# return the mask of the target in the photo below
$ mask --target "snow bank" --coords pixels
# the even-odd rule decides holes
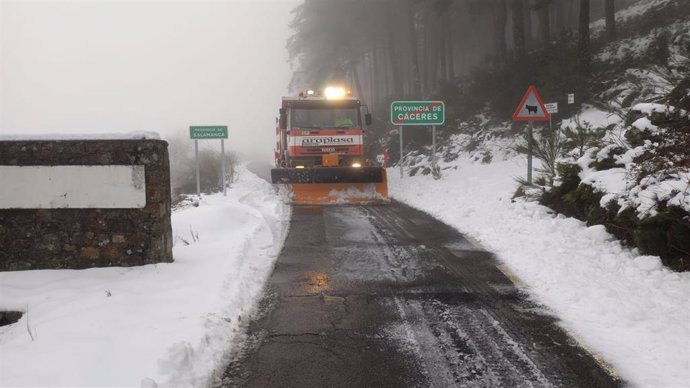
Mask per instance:
[[[631,111],[637,111],[643,113],[648,116],[650,116],[654,113],[662,113],[666,114],[673,113],[676,109],[672,106],[654,103],[639,103],[631,108]]]
[[[271,185],[242,169],[238,180],[225,198],[219,194],[204,197],[199,207],[190,207],[173,213],[174,263],[130,268],[105,268],[82,270],[48,270],[0,273],[0,310],[18,310],[27,312],[18,323],[0,328],[0,386],[120,386],[137,387],[155,382],[160,386],[205,386],[215,372],[224,366],[242,317],[250,313],[272,268],[287,231],[289,208],[281,202]]]
[[[623,119],[618,114],[607,112],[587,104],[583,104],[582,111],[575,117],[562,120],[561,125],[562,128],[568,128],[575,130],[579,124],[585,126],[590,125],[594,128],[604,128],[614,124],[622,123]]]
[[[131,132],[109,133],[69,133],[23,134],[0,134],[0,141],[22,141],[31,140],[36,141],[65,140],[138,140],[145,139],[156,140],[161,139],[160,133],[149,131],[133,131]]]
[[[641,131],[647,131],[653,133],[657,133],[659,132],[659,128],[651,123],[651,122],[648,117],[643,117],[639,119],[632,123],[632,126],[636,128]]]
[[[587,175],[582,181],[582,183],[589,185],[596,189],[598,191],[604,193],[619,195],[625,191],[627,182],[627,170],[624,168],[615,168],[601,171],[595,171]],[[602,203],[602,206],[606,206],[607,202]]]
[[[650,34],[646,36],[620,40],[613,43],[603,48],[600,52],[595,55],[595,58],[603,62],[609,62],[620,61],[628,57],[636,58],[644,54],[650,47],[656,37],[655,35]]]
[[[667,5],[672,0],[648,0],[646,1],[640,1],[625,8],[617,11],[615,15],[617,23],[621,23],[626,21],[631,18],[640,16],[648,12],[653,8],[659,8]],[[605,29],[605,19],[601,18],[589,24],[593,34],[597,35]]]
[[[661,101],[684,77],[683,72],[675,70],[686,68],[689,60],[684,49],[690,35],[690,21],[679,21],[674,23],[653,29],[643,36],[637,36],[612,42],[602,47],[600,51],[594,54],[595,59],[606,64],[610,62],[631,63],[637,60],[648,65],[641,68],[628,68],[624,74],[618,74],[610,80],[608,90],[598,92],[598,99],[609,102],[611,106],[621,110],[627,110],[630,104],[636,102]],[[646,56],[650,55],[650,50],[660,45],[668,45],[669,54],[664,66],[656,65],[652,66]],[[651,0],[643,3],[651,4],[655,2]],[[655,11],[647,9],[646,13]]]
[[[627,206],[632,206],[641,217],[652,216],[656,215],[659,202],[665,203],[669,206],[677,206],[687,211],[690,211],[690,171],[683,171],[672,174],[664,180],[660,180],[653,176],[648,176],[642,179],[639,184],[630,188],[627,201],[618,201]]]
[[[675,273],[663,268],[658,257],[641,256],[634,250],[624,248],[600,226],[588,227],[578,220],[555,215],[546,208],[535,203],[510,200],[516,186],[513,177],[525,175],[525,163],[521,157],[506,161],[484,165],[460,159],[457,170],[445,169],[443,180],[435,181],[429,176],[406,177],[401,180],[396,170],[389,171],[390,193],[394,198],[426,211],[477,240],[494,253],[527,285],[527,290],[541,303],[549,307],[575,336],[614,366],[624,379],[640,387],[685,387],[690,379],[690,303],[690,273]],[[603,175],[598,181],[603,185],[615,185]]]
[[[644,145],[632,148],[626,143],[624,134],[627,129],[619,115],[609,113],[585,104],[580,114],[573,118],[562,120],[562,126],[575,129],[578,124],[589,125],[593,128],[605,128],[613,126],[604,139],[609,145],[600,148],[590,148],[576,161],[582,171],[578,174],[583,183],[591,186],[597,191],[604,194],[600,203],[603,208],[612,200],[616,201],[622,211],[629,207],[634,209],[640,218],[656,215],[659,202],[680,207],[690,212],[690,172],[682,170],[667,177],[661,181],[653,177],[649,177],[638,183],[635,179],[635,158],[647,152],[656,152],[654,148],[659,145],[647,141]],[[666,129],[653,125],[649,117],[654,114],[670,114],[676,111],[673,106],[654,103],[638,103],[629,110],[645,114],[630,125],[640,131],[658,135],[666,133]],[[613,160],[621,167],[598,171],[589,166],[595,161],[601,161],[609,157],[612,150],[620,148],[628,148],[622,155],[612,154]]]

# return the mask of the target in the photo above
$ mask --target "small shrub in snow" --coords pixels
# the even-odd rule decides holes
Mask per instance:
[[[668,30],[661,30],[653,39],[644,54],[645,59],[649,63],[659,65],[663,65],[667,64],[671,55],[670,46],[672,36]]]
[[[541,166],[535,170],[539,175],[535,181],[538,185],[552,187],[557,175],[557,171],[556,166],[558,161],[564,154],[563,141],[560,126],[551,128],[543,127],[537,136],[531,139],[533,156],[541,162]],[[527,143],[529,140],[526,135],[526,139],[515,147],[516,151],[525,154],[529,152]]]
[[[620,167],[621,163],[618,157],[626,153],[627,149],[625,149],[615,144],[604,147],[597,155],[597,159],[588,166],[598,171],[602,171],[610,169],[617,167]]]
[[[30,326],[29,316],[29,312],[27,309],[26,316],[26,327],[28,334],[32,341],[35,341],[37,337],[37,332],[35,328],[32,328],[31,324]]]
[[[603,128],[594,128],[588,121],[581,121],[579,115],[574,117],[575,127],[574,129],[566,126],[563,131],[565,137],[563,147],[570,150],[575,150],[578,158],[584,156],[585,150],[594,146],[599,146],[606,132]]]
[[[190,239],[177,235],[175,239],[180,241],[186,246],[188,246],[199,241],[199,237],[198,233],[193,230],[191,226],[190,227]]]

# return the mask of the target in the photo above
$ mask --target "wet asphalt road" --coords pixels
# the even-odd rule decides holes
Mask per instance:
[[[491,254],[473,245],[453,229],[425,214],[399,203],[385,206],[357,206],[295,207],[288,237],[266,289],[259,313],[249,325],[245,345],[227,368],[219,387],[447,387],[456,386],[489,387],[557,386],[568,387],[613,387],[624,385],[610,376],[597,362],[558,326],[557,320],[543,308],[531,302],[504,274]]]

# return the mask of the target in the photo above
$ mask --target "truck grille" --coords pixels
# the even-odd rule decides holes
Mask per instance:
[[[334,153],[343,153],[347,154],[350,147],[344,146],[331,146],[333,147],[326,146],[321,147],[306,147],[303,149],[305,154],[313,154]]]

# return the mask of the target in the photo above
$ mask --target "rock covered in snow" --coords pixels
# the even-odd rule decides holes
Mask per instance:
[[[672,106],[654,103],[639,103],[632,107],[631,111],[636,112],[640,112],[648,116],[651,116],[656,113],[666,114],[673,113],[676,109]]]

